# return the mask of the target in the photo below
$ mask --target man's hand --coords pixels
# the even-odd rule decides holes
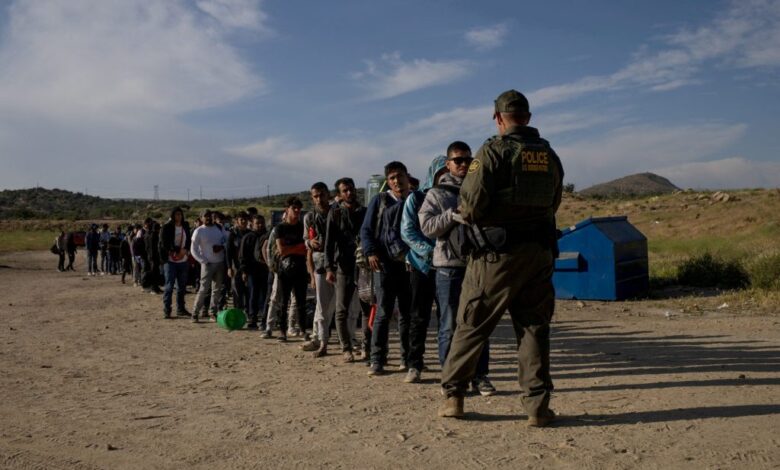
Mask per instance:
[[[456,212],[453,212],[452,219],[454,221],[460,224],[465,224],[465,222],[463,218],[460,213]]]
[[[368,257],[368,262],[370,267],[372,271],[379,272],[381,271],[381,264],[379,259],[377,255],[373,255]]]
[[[311,288],[316,290],[316,281],[315,276],[314,274],[310,274],[309,279],[310,277],[310,284]]]
[[[336,282],[336,276],[334,272],[330,271],[329,270],[326,274],[326,280],[328,283],[335,284]]]
[[[320,250],[321,248],[321,244],[319,240],[317,239],[313,239],[309,240],[309,242],[310,247],[314,250]]]
[[[232,268],[228,268],[227,274],[228,272],[228,277],[233,278],[235,273],[234,272]]]
[[[248,277],[247,273],[241,273],[242,282],[247,283],[248,279]]]

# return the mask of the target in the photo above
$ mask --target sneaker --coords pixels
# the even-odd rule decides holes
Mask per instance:
[[[171,310],[166,309],[165,311],[164,309],[164,319],[170,319],[171,317]]]
[[[179,316],[187,317],[191,317],[193,315],[185,309],[177,309],[176,315]]]
[[[477,392],[482,396],[491,396],[495,394],[496,390],[495,388],[486,376],[478,377],[472,382],[472,389]]]
[[[320,349],[320,341],[318,340],[311,340],[313,341],[308,341],[302,344],[300,347],[303,351],[316,351]]]
[[[346,363],[350,363],[354,362],[355,359],[352,352],[350,351],[344,351],[342,357],[343,355],[343,362]]]
[[[249,323],[251,324],[247,324],[246,329],[250,331],[257,331],[259,328],[257,324],[253,324]]]
[[[372,363],[374,364],[371,364],[370,368],[367,374],[369,376],[380,376],[385,374],[385,371],[383,366],[377,363]]]
[[[530,427],[546,427],[554,421],[556,417],[555,413],[551,410],[547,409],[545,413],[541,416],[529,416],[528,418],[527,425]]]
[[[287,335],[283,335],[285,334],[281,335],[280,335],[277,340],[280,343],[286,343],[287,341]]]
[[[273,336],[271,330],[264,330],[263,334],[261,336],[262,339],[269,339],[273,338]]]
[[[448,418],[462,418],[464,415],[464,400],[463,396],[451,396],[446,398],[444,402],[438,411],[438,416]]]
[[[199,318],[198,314],[194,314],[192,317],[191,321],[194,323],[199,323]]]
[[[398,367],[398,370],[401,371],[405,371],[409,369],[406,363],[405,362],[401,362]]]
[[[421,381],[421,375],[420,371],[414,368],[409,368],[406,376],[403,381],[405,383],[420,383]]]

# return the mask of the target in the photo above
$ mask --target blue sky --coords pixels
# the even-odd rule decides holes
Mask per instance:
[[[567,180],[580,188],[637,172],[652,171],[670,178],[677,186],[700,188],[779,187],[780,179],[780,1],[605,2],[420,1],[128,0],[11,0],[0,3],[0,188],[56,187],[109,197],[151,197],[156,184],[163,198],[197,197],[238,197],[306,189],[317,179],[331,183],[343,175],[362,181],[392,159],[404,161],[413,173],[422,176],[429,162],[453,140],[466,140],[475,151],[493,132],[491,101],[502,91],[514,87],[529,96],[534,124],[549,139],[563,160]]]

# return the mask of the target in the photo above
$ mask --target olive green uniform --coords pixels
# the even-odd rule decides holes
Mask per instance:
[[[480,227],[503,227],[506,231],[506,245],[498,250],[471,256],[468,261],[451,348],[442,371],[442,384],[448,397],[463,396],[474,374],[483,345],[496,327],[504,312],[509,309],[518,342],[519,383],[524,392],[522,401],[528,416],[540,416],[547,412],[550,395],[553,386],[549,371],[550,329],[549,324],[554,311],[554,291],[552,279],[556,246],[554,217],[561,200],[563,170],[559,159],[546,140],[540,138],[537,129],[525,126],[508,128],[503,136],[490,138],[478,151],[461,188],[461,216],[467,221]]]

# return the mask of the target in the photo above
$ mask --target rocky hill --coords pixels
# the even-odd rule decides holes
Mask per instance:
[[[608,182],[595,185],[579,192],[581,196],[610,198],[617,197],[628,197],[657,195],[671,193],[680,189],[672,183],[667,178],[651,173],[641,173],[627,176]]]

